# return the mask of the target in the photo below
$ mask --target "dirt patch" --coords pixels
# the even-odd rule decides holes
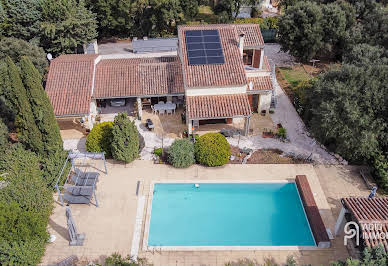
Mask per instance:
[[[284,153],[280,150],[276,149],[262,149],[255,151],[252,155],[247,161],[248,164],[301,164],[306,162],[303,160],[290,157],[282,155]]]
[[[246,153],[241,153],[241,149],[235,146],[230,145],[231,149],[231,155],[234,156],[235,159],[233,160],[229,160],[229,163],[232,164],[241,164],[243,160],[247,155]]]

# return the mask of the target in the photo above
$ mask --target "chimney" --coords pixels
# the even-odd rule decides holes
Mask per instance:
[[[245,34],[243,33],[242,32],[239,36],[239,45],[241,56],[243,56],[243,52],[244,44]]]

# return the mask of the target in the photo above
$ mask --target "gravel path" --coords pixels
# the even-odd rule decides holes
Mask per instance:
[[[307,159],[311,154],[311,158],[315,163],[332,164],[338,164],[337,159],[325,150],[312,138],[308,136],[308,133],[303,122],[294,108],[291,102],[279,85],[275,79],[274,84],[277,100],[277,106],[274,114],[271,114],[271,118],[275,124],[281,123],[284,128],[286,128],[289,142],[285,143],[273,138],[263,138],[260,136],[244,137],[240,137],[239,148],[250,148],[255,150],[260,149],[278,149],[283,151],[287,155],[300,156]],[[237,146],[238,142],[238,138],[228,138],[228,142],[232,145]]]
[[[280,49],[280,45],[276,43],[266,43],[265,46],[264,51],[264,55],[268,57],[276,66],[284,67],[289,66],[291,66],[295,64],[295,58],[290,55],[287,53],[281,51]]]

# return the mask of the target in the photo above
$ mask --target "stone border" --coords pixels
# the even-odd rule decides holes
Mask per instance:
[[[138,199],[137,210],[136,215],[136,219],[134,227],[133,239],[132,240],[130,256],[131,256],[136,262],[138,253],[140,246],[141,234],[143,218],[144,209],[145,201],[145,196],[140,196]]]
[[[316,246],[148,246],[148,240],[150,223],[151,217],[153,194],[155,184],[175,184],[185,183],[198,184],[204,183],[235,184],[258,184],[265,183],[269,184],[274,183],[295,183],[295,179],[267,180],[248,181],[246,180],[218,180],[170,180],[152,181],[150,185],[149,198],[147,206],[145,227],[144,231],[143,240],[143,251],[213,251],[239,251],[262,250],[296,250],[322,250]],[[310,233],[312,233],[309,221],[307,218],[305,210],[304,211],[305,216],[309,225]],[[299,202],[302,204],[303,209],[304,209],[302,201]],[[314,240],[315,243],[314,235],[312,235]],[[299,190],[298,195],[300,199]]]

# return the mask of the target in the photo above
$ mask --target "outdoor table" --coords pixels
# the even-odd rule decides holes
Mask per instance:
[[[168,103],[164,104],[155,104],[154,106],[154,110],[156,111],[158,111],[165,110],[163,111],[172,110],[175,112],[176,108],[176,104],[171,103]]]

